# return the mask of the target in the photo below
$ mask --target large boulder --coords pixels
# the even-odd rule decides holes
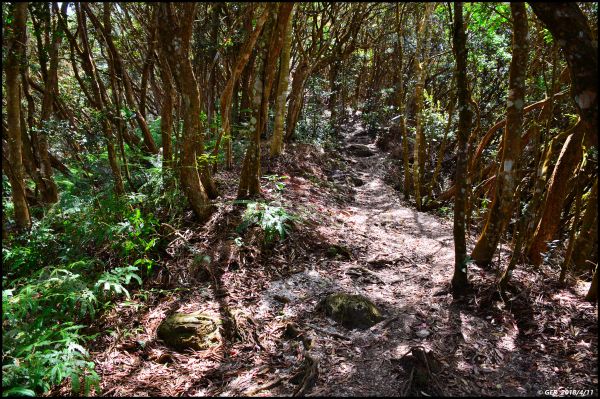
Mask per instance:
[[[365,329],[370,327],[382,320],[383,316],[375,304],[365,297],[360,295],[352,295],[344,293],[334,293],[326,297],[320,305],[324,311],[326,315],[349,329]]]
[[[166,318],[159,326],[157,332],[158,337],[164,341],[169,346],[180,351],[187,349],[203,350],[216,345],[220,342],[219,321],[204,313],[200,312],[195,312],[191,313],[176,313]]]

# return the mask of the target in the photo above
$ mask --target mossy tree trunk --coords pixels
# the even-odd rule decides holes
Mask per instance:
[[[426,70],[425,66],[427,58],[426,54],[428,45],[427,43],[429,23],[430,16],[436,5],[432,3],[427,3],[424,10],[424,14],[418,25],[417,44],[415,52],[414,67],[414,72],[416,79],[414,98],[415,102],[415,117],[416,121],[413,172],[414,192],[417,209],[421,210],[422,206],[421,189],[423,181],[425,162],[425,136],[423,126],[423,116],[422,116],[424,97],[424,90],[426,74]]]
[[[262,65],[258,71],[254,86],[254,104],[256,108],[255,117],[256,123],[251,127],[252,140],[247,150],[243,165],[242,174],[238,190],[238,198],[254,197],[260,195],[260,142],[262,133],[266,130],[268,114],[268,108],[271,89],[273,84],[276,70],[276,63],[282,48],[283,38],[293,4],[289,3],[282,3],[278,9],[276,22],[266,29],[268,36],[264,38],[267,43],[266,52],[259,61]]]
[[[222,138],[226,140],[228,149],[231,138],[230,135],[231,131],[230,114],[232,98],[235,85],[242,72],[247,65],[258,38],[269,15],[270,7],[265,7],[256,22],[256,25],[241,48],[238,55],[230,76],[220,97],[221,121],[221,129],[218,135],[213,153],[213,157],[217,155]],[[216,172],[216,162],[213,168],[213,172]]]
[[[598,241],[598,221],[597,217],[598,203],[598,181],[596,176],[594,183],[586,201],[585,210],[579,232],[575,240],[573,250],[572,261],[575,267],[579,269],[588,268],[590,265],[585,261],[589,258],[595,243]]]
[[[518,164],[521,149],[520,145],[524,104],[525,82],[528,54],[528,30],[527,13],[524,3],[511,3],[511,12],[513,19],[513,39],[512,43],[513,53],[510,66],[509,83],[509,92],[507,104],[507,121],[503,139],[503,147],[501,161],[497,174],[495,196],[483,231],[471,255],[473,259],[478,265],[485,266],[489,265],[495,252],[501,237],[511,216],[513,207],[513,197],[516,187]]]
[[[550,179],[541,218],[538,223],[528,251],[529,258],[533,264],[538,265],[542,262],[541,253],[546,252],[546,243],[553,238],[558,230],[564,201],[569,192],[568,179],[581,159],[581,145],[582,139],[587,146],[597,146],[597,137],[598,101],[597,97],[598,77],[597,45],[594,41],[588,22],[576,3],[539,3],[531,2],[530,6],[559,44],[565,54],[571,77],[571,94],[580,118],[579,122],[570,130],[570,134],[565,142]]]
[[[286,99],[289,82],[289,76],[290,56],[292,37],[292,22],[293,18],[290,17],[286,27],[285,38],[280,59],[279,76],[277,88],[274,125],[270,151],[270,156],[277,156],[281,154],[283,150],[284,121],[286,106]]]

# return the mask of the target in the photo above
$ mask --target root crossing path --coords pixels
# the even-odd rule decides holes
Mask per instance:
[[[276,165],[273,171],[290,176],[282,193],[266,189],[267,200],[275,199],[303,219],[283,242],[264,247],[256,228],[246,233],[241,244],[230,234],[240,222],[242,209],[224,203],[216,216],[202,230],[180,232],[179,249],[169,250],[173,257],[166,261],[158,290],[150,290],[138,308],[117,307],[105,322],[118,324],[120,333],[101,340],[94,359],[103,378],[102,386],[104,395],[220,396],[305,396],[502,395],[535,395],[543,387],[571,386],[554,370],[565,366],[566,356],[545,356],[537,341],[541,337],[536,307],[545,304],[520,303],[510,309],[476,294],[462,303],[456,303],[447,292],[452,273],[454,254],[451,221],[414,210],[383,178],[392,161],[374,147],[374,138],[359,128],[346,136],[342,159],[333,159],[312,147],[299,145],[288,152],[297,158]],[[200,310],[223,319],[223,343],[208,350],[181,353],[173,351],[156,338],[157,325],[171,312]],[[385,319],[366,330],[348,330],[320,312],[319,302],[333,291],[365,295],[378,306]],[[591,363],[579,359],[578,364],[590,368],[597,357],[597,330],[580,330]],[[494,276],[471,265],[469,272],[471,281],[482,287],[492,286]],[[594,386],[586,369],[571,367],[568,381]],[[581,324],[593,323],[594,311],[577,302]],[[426,360],[406,362],[416,348],[431,355]],[[560,315],[550,315],[547,325],[555,324]],[[530,291],[543,282],[528,281]],[[199,254],[208,254],[209,263]],[[134,347],[141,341],[144,349]]]

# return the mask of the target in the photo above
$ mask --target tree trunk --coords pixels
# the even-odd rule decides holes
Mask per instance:
[[[30,228],[31,220],[25,194],[25,186],[23,178],[22,145],[20,118],[20,69],[25,60],[25,45],[27,38],[26,28],[27,12],[27,2],[13,4],[13,19],[9,30],[7,25],[5,32],[8,32],[6,59],[4,66],[6,77],[6,88],[7,136],[9,155],[9,167],[13,172],[8,174],[11,187],[11,193],[14,206],[14,213],[16,225],[19,230],[24,230]]]
[[[273,25],[270,30],[267,52],[264,56],[262,62],[263,66],[258,71],[254,86],[255,90],[254,95],[254,106],[258,108],[258,112],[255,112],[255,117],[256,123],[251,130],[253,137],[253,142],[250,143],[245,156],[240,184],[238,190],[238,198],[254,197],[260,195],[260,145],[261,135],[265,130],[267,122],[269,98],[275,75],[276,69],[276,62],[282,47],[284,34],[293,4],[289,3],[282,3],[279,8],[276,24]]]
[[[425,65],[427,57],[425,53],[427,52],[427,31],[429,23],[429,18],[435,6],[432,2],[425,5],[424,15],[419,22],[417,37],[417,46],[415,51],[414,72],[416,78],[415,89],[415,117],[416,121],[413,172],[414,191],[417,210],[421,210],[422,206],[421,189],[423,181],[425,162],[425,137],[423,127],[423,120],[422,113],[424,97],[423,93],[424,89],[426,73]]]
[[[431,198],[438,177],[441,170],[441,165],[444,157],[447,144],[447,138],[452,122],[453,112],[454,114],[455,99],[454,95],[451,95],[449,103],[448,120],[444,131],[444,135],[440,146],[433,175],[428,189],[428,196]]]
[[[85,15],[80,6],[76,3],[76,11],[79,31],[83,48],[80,54],[82,59],[82,65],[91,84],[93,96],[92,101],[92,106],[101,113],[105,113],[108,100],[104,86],[98,74],[97,69],[93,60],[89,44]],[[109,163],[115,182],[115,193],[121,196],[124,192],[124,188],[120,169],[114,148],[114,136],[107,116],[101,119],[101,126],[107,142],[107,148]],[[62,9],[64,20],[66,20],[66,8]],[[68,28],[63,25],[64,30]],[[84,83],[80,80],[80,84]]]
[[[277,88],[274,125],[270,151],[270,156],[277,156],[281,154],[283,150],[283,136],[284,120],[286,105],[286,99],[289,82],[289,75],[290,55],[292,36],[292,19],[290,16],[286,29],[282,52],[280,60],[280,64],[279,79]]]
[[[561,267],[561,272],[559,278],[559,283],[564,284],[566,279],[567,271],[569,270],[573,253],[575,240],[580,218],[582,197],[583,181],[582,171],[584,167],[584,160],[580,164],[574,177],[574,185],[575,203],[573,221],[570,228],[567,249]]]
[[[52,31],[52,41],[49,52],[50,64],[49,69],[46,75],[46,80],[44,83],[45,89],[42,101],[41,115],[38,127],[42,134],[36,134],[37,142],[36,147],[39,163],[41,177],[44,182],[41,188],[42,202],[50,204],[58,201],[58,189],[54,180],[51,165],[49,158],[49,148],[46,134],[44,132],[44,127],[51,120],[53,113],[53,107],[54,99],[58,93],[58,51],[62,40],[62,36],[58,31],[55,24],[54,30],[48,25],[48,29]],[[47,12],[50,13],[50,8]]]
[[[255,27],[242,47],[240,51],[234,67],[223,91],[220,98],[221,118],[221,129],[216,140],[213,156],[217,156],[220,144],[223,136],[228,143],[231,139],[230,134],[231,127],[230,120],[230,113],[233,91],[236,83],[239,77],[249,60],[258,38],[266,21],[270,11],[270,7],[265,7],[262,13],[258,19]],[[213,172],[216,172],[217,164],[215,163],[213,167]]]
[[[162,83],[164,87],[164,96],[161,109],[161,132],[163,155],[163,164],[162,162],[163,173],[165,177],[173,170],[172,160],[173,160],[172,138],[173,118],[173,101],[174,91],[170,68],[169,70],[168,62],[165,57],[161,52],[159,59],[160,72]]]
[[[571,128],[562,149],[548,184],[546,198],[541,211],[541,216],[530,245],[528,249],[528,256],[530,260],[535,266],[539,266],[542,261],[542,253],[546,252],[546,244],[553,238],[559,227],[561,214],[565,198],[570,190],[569,182],[569,178],[576,168],[581,159],[582,153],[581,141],[584,134],[582,123],[579,120],[576,125]]]
[[[285,141],[288,142],[292,139],[299,116],[302,104],[302,97],[304,90],[304,86],[309,73],[308,61],[305,59],[301,59],[296,69],[292,75],[292,85],[289,102],[288,111],[286,119],[286,128]]]
[[[214,210],[214,206],[210,204],[208,196],[199,176],[196,159],[196,150],[203,138],[200,132],[200,121],[201,107],[200,96],[189,57],[190,42],[195,14],[196,3],[187,3],[175,6],[170,3],[159,3],[159,39],[164,56],[168,59],[169,65],[182,99],[183,127],[181,150],[180,178],[182,187],[195,214],[202,222],[207,220]]]
[[[151,134],[145,119],[140,109],[136,110],[138,107],[134,100],[133,89],[131,83],[131,79],[124,66],[120,55],[112,39],[112,32],[108,31],[107,27],[100,23],[98,19],[89,7],[88,4],[83,3],[82,5],[93,24],[95,28],[101,31],[105,41],[112,55],[115,69],[122,79],[125,91],[125,95],[128,105],[135,114],[136,120],[144,138],[144,143],[146,151],[152,154],[158,154],[158,149]]]
[[[528,32],[526,8],[524,3],[511,3],[511,13],[513,17],[513,55],[510,66],[509,85],[509,92],[507,104],[507,121],[503,141],[503,148],[501,161],[496,180],[496,192],[488,218],[482,233],[471,255],[474,261],[481,266],[488,266],[491,261],[498,244],[512,213],[513,197],[516,186],[516,170],[518,170],[518,161],[520,154],[520,145],[522,126],[524,102],[525,81],[527,65],[528,49],[527,37]]]
[[[598,225],[597,221],[598,199],[598,181],[596,177],[590,193],[586,202],[586,208],[582,219],[582,223],[574,244],[572,261],[576,268],[580,269],[589,268],[589,265],[586,261],[590,256],[595,242],[598,242]]]
[[[598,128],[598,66],[597,43],[594,39],[588,21],[576,3],[547,3],[529,2],[530,6],[536,15],[545,25],[564,52],[571,76],[571,94],[586,132],[585,138],[587,147],[598,146],[597,136]]]
[[[471,126],[472,114],[468,104],[467,69],[467,60],[466,37],[463,24],[463,2],[456,2],[454,8],[454,23],[453,44],[456,61],[456,76],[459,117],[457,137],[458,141],[457,163],[455,179],[458,192],[455,198],[453,231],[455,251],[455,261],[454,272],[451,284],[454,296],[459,296],[463,295],[468,284],[467,275],[467,264],[465,230],[466,199],[464,195],[466,186],[466,175],[468,155],[467,150],[467,143]]]
[[[586,295],[585,299],[588,301],[593,302],[597,302],[598,300],[598,277],[597,272],[598,268],[597,265],[594,271],[591,284],[588,292]]]

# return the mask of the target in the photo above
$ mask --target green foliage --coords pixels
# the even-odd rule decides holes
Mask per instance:
[[[260,227],[265,232],[265,242],[269,243],[277,238],[284,239],[291,226],[290,223],[297,219],[297,217],[287,212],[283,207],[274,205],[251,201],[247,203],[247,207],[242,217],[242,222],[237,228],[237,232],[241,234],[249,227],[255,225]]]
[[[439,100],[436,101],[433,97],[433,95],[424,90],[424,97],[426,106],[424,108],[422,113],[423,117],[423,127],[427,142],[441,143],[445,131],[448,118],[448,115],[443,108]],[[452,140],[454,135],[454,130],[449,130],[447,139]]]
[[[282,194],[282,193],[286,186],[283,180],[287,179],[290,177],[283,175],[284,176],[274,175],[266,175],[262,177],[262,178],[268,181],[273,184],[274,188],[278,194]]]
[[[451,218],[453,215],[453,208],[445,206],[443,206],[437,209],[437,214],[442,217],[447,218]]]
[[[82,344],[94,337],[80,333],[83,326],[73,323],[93,318],[101,305],[99,298],[111,297],[123,294],[129,299],[129,293],[125,286],[135,279],[140,285],[142,281],[135,266],[119,267],[103,273],[94,284],[90,271],[92,260],[73,262],[64,268],[45,267],[33,276],[14,280],[11,288],[2,290],[3,322],[3,353],[6,360],[3,363],[3,389],[14,394],[23,394],[45,392],[53,385],[61,383],[65,378],[69,378],[74,392],[87,395],[93,386],[99,391],[99,377],[94,370],[94,365]],[[85,273],[72,272],[81,268]]]
[[[325,108],[324,104],[330,93],[326,90],[327,82],[322,77],[316,76],[310,76],[307,81],[308,91],[302,111],[302,116],[297,123],[295,135],[297,141],[324,147],[333,147],[336,140],[331,124],[327,122],[329,119],[323,111]]]
[[[164,197],[153,198],[154,203],[145,199],[163,182],[158,179],[148,181],[138,193],[120,198],[113,195],[111,187],[99,192],[80,173],[74,173],[69,185],[59,179],[59,186],[63,188],[59,202],[48,208],[44,219],[34,220],[30,231],[5,241],[2,249],[3,265],[3,395],[37,395],[45,393],[54,385],[69,380],[74,393],[87,395],[94,386],[99,393],[99,378],[84,347],[86,341],[93,337],[82,326],[97,316],[98,311],[111,305],[111,301],[121,297],[130,298],[129,285],[142,283],[140,271],[151,272],[155,262],[155,254],[159,241],[157,217],[149,209],[156,210],[155,203],[165,203]],[[157,172],[151,176],[163,175]],[[175,189],[163,190],[169,193]]]
[[[142,280],[136,272],[138,268],[134,266],[128,266],[126,267],[118,267],[108,272],[103,273],[100,278],[96,283],[94,287],[96,290],[103,289],[105,295],[111,295],[112,293],[119,294],[123,293],[129,300],[130,295],[127,289],[122,284],[129,284],[132,279],[136,280],[141,286]]]

